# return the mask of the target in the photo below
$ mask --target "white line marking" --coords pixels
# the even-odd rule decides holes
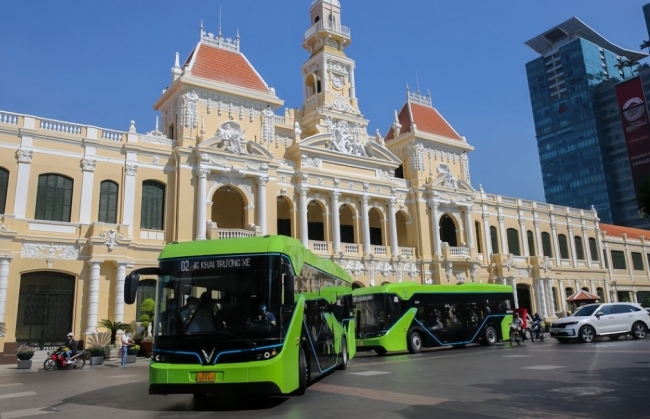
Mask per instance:
[[[375,376],[379,375],[390,374],[390,372],[378,371],[367,371],[363,372],[355,373],[350,373],[351,375],[368,376]]]
[[[533,355],[506,355],[501,357],[505,358],[523,358],[530,357]]]
[[[0,416],[1,419],[12,419],[30,416],[33,416],[46,414],[57,413],[56,411],[51,410],[47,411],[41,409],[45,409],[48,407],[43,407],[39,408],[36,408],[20,410],[8,412],[1,413]]]
[[[9,384],[0,384],[0,388],[12,387],[21,386],[24,384],[20,383],[11,383]]]
[[[31,396],[36,395],[37,393],[33,391],[29,391],[27,392],[15,393],[0,395],[0,399],[6,399],[22,397]]]
[[[564,368],[564,366],[541,365],[540,365],[536,365],[536,366],[523,367],[522,369],[541,370],[550,370]]]
[[[105,378],[124,378],[137,377],[137,375],[119,375],[117,376],[109,376]]]

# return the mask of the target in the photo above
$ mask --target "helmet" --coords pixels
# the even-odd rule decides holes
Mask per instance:
[[[267,306],[263,304],[263,305],[260,306],[260,311],[265,312],[267,311]]]
[[[72,337],[75,335],[71,332],[67,334],[67,337]]]

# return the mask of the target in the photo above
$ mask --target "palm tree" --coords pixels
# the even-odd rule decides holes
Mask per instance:
[[[650,52],[650,41],[648,40],[644,40],[640,46],[640,49],[649,49]]]
[[[630,68],[633,75],[638,69],[635,66],[638,64],[637,61],[625,59],[615,65],[615,66],[619,71],[623,72],[626,67]],[[623,77],[625,78],[625,76],[623,73]]]
[[[110,342],[111,345],[115,345],[116,335],[118,330],[122,330],[124,332],[132,332],[132,329],[130,325],[125,323],[119,322],[113,322],[108,319],[104,319],[99,322],[99,326],[105,328],[109,330],[111,335]]]

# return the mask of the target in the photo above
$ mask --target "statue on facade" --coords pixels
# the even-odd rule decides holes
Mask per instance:
[[[244,139],[244,133],[239,125],[235,122],[230,121],[223,124],[217,131],[216,136],[222,140],[218,145],[218,147],[232,153],[240,154],[244,153],[244,149],[241,144]]]
[[[357,156],[362,156],[367,157],[367,154],[363,146],[359,141],[357,137],[350,133],[347,121],[342,121],[334,122],[330,119],[327,120],[329,125],[328,130],[332,135],[332,139],[329,145],[330,149],[336,151]]]
[[[437,168],[438,178],[444,179],[444,186],[451,189],[457,189],[458,187],[457,181],[454,177],[448,165],[444,164],[439,164]]]

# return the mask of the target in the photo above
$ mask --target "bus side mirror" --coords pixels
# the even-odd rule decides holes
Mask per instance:
[[[124,286],[124,302],[130,305],[134,303],[136,299],[138,286],[140,276],[137,272],[132,272],[126,276]]]

